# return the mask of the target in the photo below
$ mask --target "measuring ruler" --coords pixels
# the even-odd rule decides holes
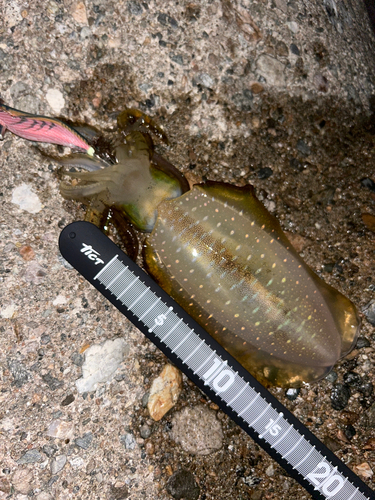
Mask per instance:
[[[157,346],[162,352],[248,434],[316,499],[347,500],[375,500],[375,493],[324,445],[285,407],[226,351],[183,309],[136,264],[93,224],[86,222],[73,222],[62,231],[59,242],[61,252],[64,258]]]

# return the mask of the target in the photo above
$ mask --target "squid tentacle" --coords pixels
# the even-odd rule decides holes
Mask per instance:
[[[81,200],[89,198],[95,195],[97,195],[103,191],[103,185],[99,182],[88,184],[80,184],[73,186],[65,182],[60,182],[60,192],[64,199],[72,199]]]

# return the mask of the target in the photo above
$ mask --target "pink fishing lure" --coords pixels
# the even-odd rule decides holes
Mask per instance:
[[[0,139],[3,139],[6,131],[7,130],[20,137],[28,140],[56,144],[84,151],[92,157],[94,153],[94,149],[76,130],[59,120],[58,119],[26,113],[7,106],[0,100]]]

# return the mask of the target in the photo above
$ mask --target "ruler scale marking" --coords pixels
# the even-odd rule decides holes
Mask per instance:
[[[64,257],[151,340],[190,378],[239,425],[317,499],[346,500],[374,500],[374,492],[331,452],[292,414],[214,340],[149,277],[92,224],[77,221],[64,229],[60,237],[60,248]],[[95,249],[94,257],[90,256],[88,248]],[[95,261],[95,255],[99,256],[100,260]]]

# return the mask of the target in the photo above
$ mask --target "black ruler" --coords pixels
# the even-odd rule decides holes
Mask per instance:
[[[161,351],[269,454],[316,499],[355,500],[375,499],[375,493],[319,440],[285,407],[207,333],[204,329],[139,267],[93,224],[86,222],[73,222],[62,231],[59,242],[61,252],[64,258],[157,346]]]

